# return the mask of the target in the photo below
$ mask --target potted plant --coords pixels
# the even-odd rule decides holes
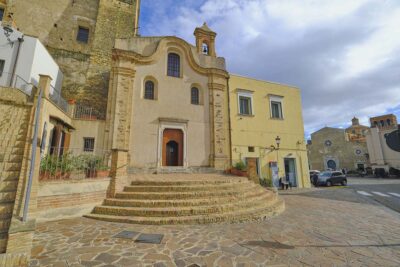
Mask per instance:
[[[99,167],[97,170],[97,177],[109,177],[110,172],[110,168],[107,166],[102,166],[104,165],[100,166]]]
[[[247,176],[246,166],[244,162],[242,161],[238,161],[240,162],[237,162],[231,170],[231,174],[238,176]]]

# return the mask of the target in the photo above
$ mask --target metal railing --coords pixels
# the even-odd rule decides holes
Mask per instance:
[[[104,112],[99,111],[93,107],[87,106],[81,103],[78,103],[76,106],[75,111],[74,118],[78,119],[93,120],[105,120],[106,117]]]
[[[46,155],[42,155],[40,166],[40,174],[39,178],[41,181],[50,180],[62,180],[81,179],[105,177],[109,177],[110,165],[110,155],[109,151],[98,151],[100,150],[84,152],[82,148],[76,149],[67,148],[69,149],[61,148],[51,147]]]
[[[65,112],[68,112],[68,102],[61,96],[61,92],[56,89],[52,86],[51,87],[50,94],[50,98],[51,102],[52,102],[61,109]]]
[[[18,89],[29,96],[31,95],[34,86],[32,83],[28,82],[21,77],[19,75],[6,72],[0,72],[0,86],[7,87],[9,87]]]

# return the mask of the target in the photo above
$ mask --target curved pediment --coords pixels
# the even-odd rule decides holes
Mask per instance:
[[[180,38],[173,36],[167,36],[165,37],[136,37],[128,39],[117,39],[115,45],[113,52],[113,56],[123,56],[133,60],[136,64],[140,64],[144,65],[153,63],[170,51],[179,50],[186,59],[192,68],[199,73],[206,74],[211,72],[220,74],[226,76],[228,75],[226,71],[225,59],[221,57],[212,57],[197,53],[197,48]]]

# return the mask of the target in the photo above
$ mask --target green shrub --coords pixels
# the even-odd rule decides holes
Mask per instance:
[[[246,170],[246,164],[242,161],[237,162],[234,166],[237,170],[241,170],[242,171]]]

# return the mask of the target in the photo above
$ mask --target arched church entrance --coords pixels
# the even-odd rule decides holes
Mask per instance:
[[[176,129],[165,129],[163,133],[163,149],[162,154],[163,162],[163,166],[183,166],[183,134],[182,130]]]

